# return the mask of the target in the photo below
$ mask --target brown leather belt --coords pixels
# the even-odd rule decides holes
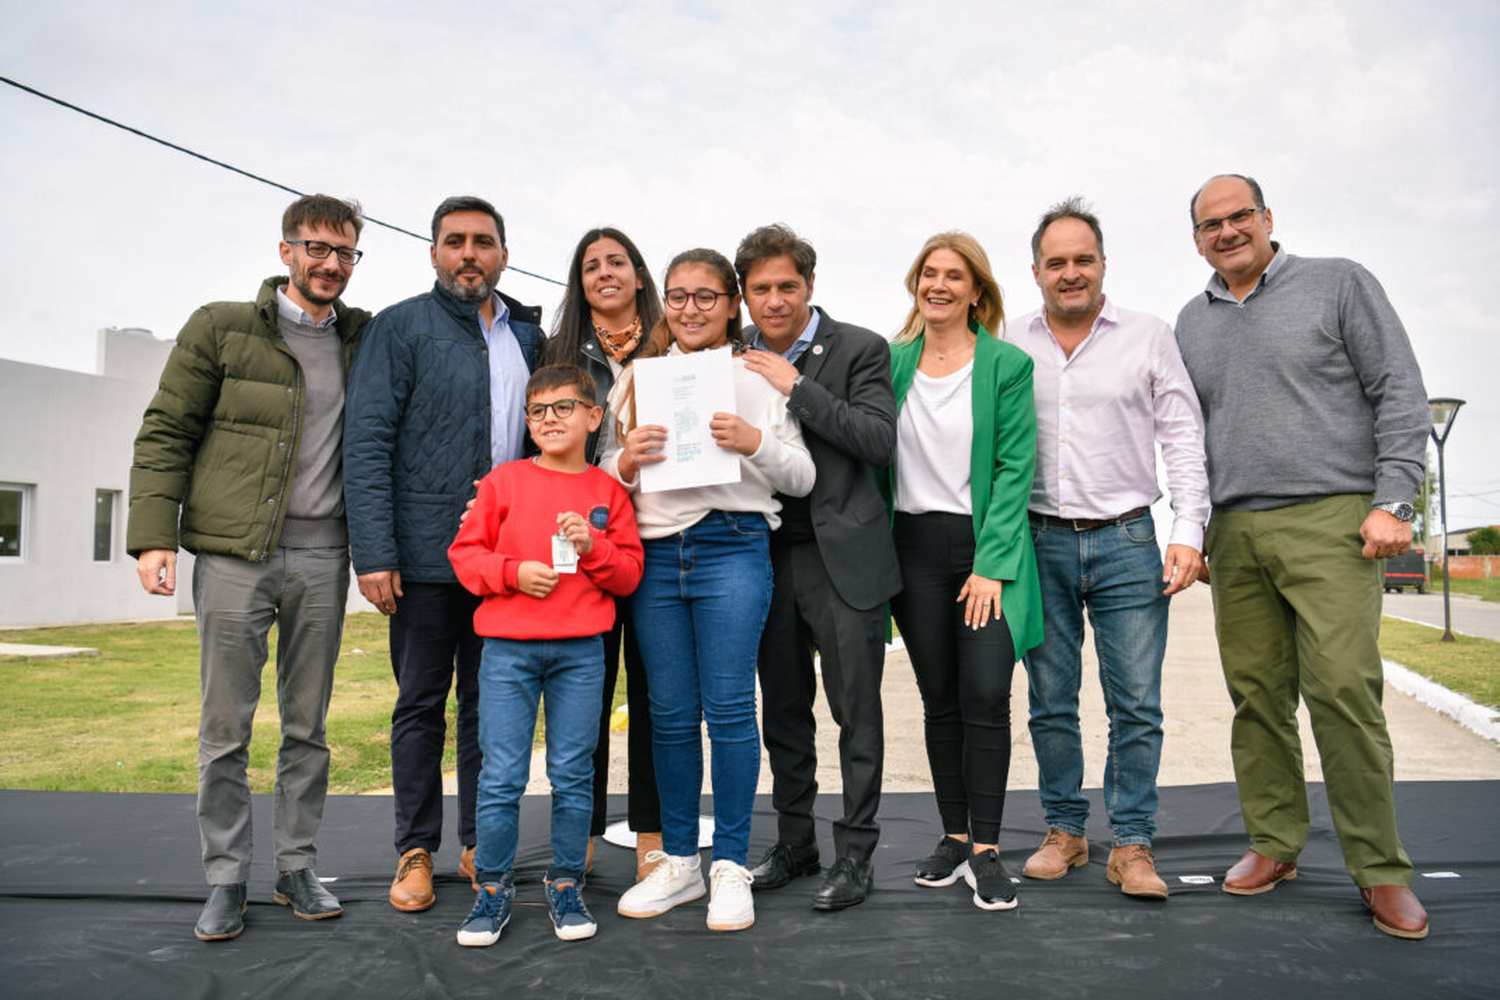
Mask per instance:
[[[1076,532],[1080,532],[1123,523],[1140,517],[1149,512],[1149,508],[1144,506],[1133,509],[1115,517],[1100,519],[1069,519],[1028,511],[1028,518],[1032,523],[1045,527],[1066,527]]]

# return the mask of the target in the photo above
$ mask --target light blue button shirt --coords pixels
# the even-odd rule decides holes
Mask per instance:
[[[495,319],[487,326],[481,313],[475,313],[487,345],[490,376],[491,426],[490,433],[492,466],[521,458],[526,434],[524,413],[525,389],[530,373],[518,342],[508,323],[509,310],[497,293],[491,293]]]
[[[789,362],[795,364],[800,357],[812,344],[820,319],[820,314],[817,309],[810,309],[810,319],[802,332],[789,348],[779,353]],[[757,328],[749,346],[755,349],[764,350],[769,350],[760,331]]]
[[[331,307],[329,314],[322,322],[316,321],[288,296],[285,291],[285,286],[279,286],[277,290],[278,310],[279,315],[294,324],[320,328],[324,328],[334,325],[337,319],[336,311]]]

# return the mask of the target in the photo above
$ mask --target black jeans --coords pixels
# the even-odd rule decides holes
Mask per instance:
[[[482,641],[473,631],[473,615],[481,601],[457,583],[405,583],[390,623],[390,655],[399,693],[392,715],[390,745],[395,812],[395,846],[398,854],[419,847],[436,852],[441,842],[442,812],[442,760],[446,736],[446,706],[449,692],[457,676],[457,748],[459,840],[465,847],[476,843],[475,808],[482,757],[478,735],[478,675]]]
[[[638,832],[656,832],[661,830],[660,803],[655,777],[650,706],[645,666],[636,639],[629,598],[616,598],[616,619],[613,628],[604,635],[605,674],[603,684],[603,699],[597,748],[594,753],[593,807],[590,836],[602,836],[607,826],[607,795],[609,760],[609,725],[622,648],[625,662],[628,707],[627,820],[630,830]]]
[[[972,571],[974,548],[972,520],[968,515],[933,513],[914,515],[897,513],[893,532],[905,588],[892,602],[892,610],[910,657],[923,703],[926,745],[939,812],[945,834],[970,835],[974,843],[996,844],[1002,822],[1011,746],[1009,701],[1016,655],[1008,624],[1003,618],[975,631],[964,624],[958,594]]]

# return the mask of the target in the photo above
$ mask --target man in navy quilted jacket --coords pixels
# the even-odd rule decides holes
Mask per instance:
[[[472,878],[476,788],[481,765],[477,711],[480,643],[471,621],[478,601],[457,582],[446,555],[475,482],[496,465],[521,457],[525,437],[524,387],[542,349],[541,311],[501,295],[496,288],[507,261],[503,219],[490,203],[472,196],[446,198],[433,213],[431,259],[437,276],[433,289],[383,310],[368,324],[350,376],[343,448],[351,552],[361,594],[390,619],[390,653],[398,689],[390,737],[395,807],[395,847],[400,859],[390,893],[391,906],[403,911],[425,910],[433,904],[432,855],[442,840],[442,776],[446,702],[456,672],[460,874]]]

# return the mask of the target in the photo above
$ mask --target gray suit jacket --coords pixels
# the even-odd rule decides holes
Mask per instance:
[[[819,308],[820,319],[813,343],[796,362],[805,377],[791,390],[787,409],[797,418],[818,473],[810,499],[812,525],[820,554],[838,595],[854,609],[873,609],[900,591],[902,584],[885,505],[877,486],[876,469],[889,463],[896,444],[896,405],[891,381],[889,348],[885,339],[867,329],[836,321]]]

